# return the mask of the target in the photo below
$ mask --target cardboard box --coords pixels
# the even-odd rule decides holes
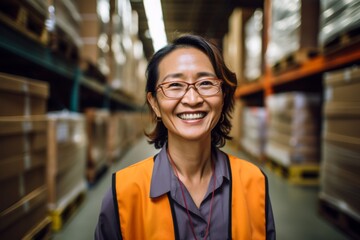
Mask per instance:
[[[47,193],[47,189],[44,185],[28,194],[19,201],[0,213],[0,239],[20,239],[30,231],[34,227],[40,222],[47,217],[46,199]]]
[[[109,164],[109,157],[107,149],[108,143],[106,142],[108,139],[109,115],[109,111],[90,108],[85,110],[87,129],[88,144],[87,159],[86,161],[88,180],[92,182],[95,178],[98,172]]]
[[[360,67],[352,67],[354,68],[349,68],[331,72],[326,73],[324,80],[325,87],[325,101],[330,102],[328,101],[343,102],[360,102]]]
[[[360,205],[358,204],[360,200],[360,195],[358,194],[360,191],[360,181],[358,172],[360,159],[360,143],[359,141],[356,148],[348,148],[349,145],[346,142],[340,143],[341,139],[338,139],[336,142],[324,140],[323,145],[321,172],[321,192],[334,199],[343,207],[346,207],[346,212],[350,212],[357,217],[360,217]]]
[[[45,114],[47,106],[47,100],[49,93],[49,88],[47,83],[36,80],[8,74],[0,73],[0,116],[5,116],[38,115]]]
[[[310,147],[294,148],[287,145],[276,142],[272,140],[268,140],[265,149],[265,154],[270,158],[279,163],[283,166],[290,166],[294,164],[318,163],[320,160],[319,152],[317,148]]]
[[[310,135],[299,135],[285,134],[280,132],[273,128],[270,128],[268,132],[268,139],[277,142],[281,144],[287,145],[293,148],[301,148],[306,147],[311,148],[309,147],[318,148],[320,145],[320,136],[316,134]]]
[[[276,118],[270,118],[269,121],[269,130],[276,129],[277,132],[289,135],[295,136],[312,135],[316,135],[318,132],[318,126],[312,122],[305,123],[297,122],[288,122],[280,120]]]
[[[45,116],[31,117],[0,117],[0,181],[7,178],[20,175],[24,172],[40,166],[45,165],[46,161],[47,142],[45,137],[47,131],[46,120]]]
[[[347,138],[353,138],[360,139],[360,130],[359,126],[360,118],[360,104],[357,102],[327,102],[324,107],[324,117],[325,119],[323,129],[323,134],[335,134],[340,137]]]
[[[81,58],[87,61],[90,60],[91,63],[97,65],[99,57],[99,52],[100,50],[98,46],[98,38],[100,37],[101,31],[100,26],[101,26],[97,11],[97,1],[93,0],[89,1],[82,0],[76,2],[82,21],[80,25],[80,34],[83,44],[81,51]]]
[[[61,112],[48,114],[49,121],[48,124],[48,137],[49,147],[47,163],[48,164],[46,173],[47,177],[48,195],[48,204],[52,209],[57,207],[62,198],[70,192],[77,186],[80,181],[84,181],[85,176],[87,145],[86,124],[85,119],[82,114],[68,113],[63,113]]]
[[[45,172],[46,170],[44,165],[38,167],[14,176],[1,180],[0,181],[0,187],[3,193],[3,197],[0,198],[0,212],[4,211],[7,208],[19,201],[24,197],[36,189],[40,187],[45,185]]]
[[[74,164],[74,166],[61,173],[57,175],[55,181],[56,181],[56,185],[51,187],[54,187],[52,193],[49,194],[49,200],[48,205],[50,209],[55,209],[59,206],[61,201],[65,198],[80,184],[84,183],[86,178],[85,169],[85,165],[83,164]],[[82,157],[85,157],[85,153],[84,156]],[[83,163],[85,162],[80,162]]]

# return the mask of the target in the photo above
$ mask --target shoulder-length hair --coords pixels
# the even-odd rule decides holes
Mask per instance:
[[[229,70],[225,64],[219,49],[213,44],[200,36],[192,35],[184,35],[176,39],[170,44],[162,48],[153,55],[148,64],[146,71],[147,84],[146,85],[146,93],[150,93],[156,98],[156,88],[159,75],[158,68],[162,59],[176,49],[183,48],[195,48],[207,55],[215,71],[216,77],[223,80],[222,89],[224,97],[224,103],[220,119],[212,131],[211,135],[212,135],[211,141],[213,146],[220,147],[224,147],[226,140],[232,139],[229,135],[232,126],[230,121],[232,112],[234,105],[234,94],[237,84],[236,74]],[[152,115],[152,118],[155,124],[155,128],[149,133],[145,132],[146,135],[150,144],[154,144],[157,149],[162,148],[167,141],[168,132],[162,121],[157,121],[157,117],[151,107],[149,102],[147,102]]]

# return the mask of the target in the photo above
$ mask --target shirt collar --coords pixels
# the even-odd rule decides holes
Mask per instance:
[[[174,175],[171,165],[168,159],[167,153],[166,151],[167,145],[166,143],[154,160],[153,174],[152,175],[150,190],[150,197],[155,198],[167,193],[171,191],[171,180]],[[227,165],[228,165],[227,156],[225,153],[216,148],[215,148],[214,152],[215,158],[215,168],[217,179],[221,177],[226,178],[224,179],[230,180],[229,173]]]

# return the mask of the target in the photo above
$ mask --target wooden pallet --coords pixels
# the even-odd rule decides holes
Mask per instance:
[[[52,222],[50,217],[47,217],[37,225],[21,239],[24,240],[46,240],[51,239],[52,230],[51,227]]]
[[[48,32],[45,25],[46,20],[46,16],[35,9],[28,4],[26,4],[26,1],[14,0],[0,0],[0,24],[2,23],[32,39],[46,46],[48,42]]]
[[[74,196],[67,199],[65,204],[63,204],[64,206],[58,208],[53,210],[50,210],[50,215],[52,219],[52,229],[53,231],[57,231],[61,230],[64,225],[70,218],[79,208],[85,199],[86,193],[84,189],[80,189],[78,193]]]
[[[317,164],[301,164],[295,165],[285,166],[271,159],[267,158],[266,161],[266,166],[270,169],[276,174],[288,180],[289,183],[297,185],[310,186],[317,186],[319,183],[319,176],[320,166]]]
[[[333,54],[335,54],[346,48],[353,46],[360,43],[360,27],[356,27],[340,34],[330,41],[326,42],[323,47],[323,51],[326,57],[327,56]]]
[[[289,54],[277,62],[275,64],[272,68],[272,69],[275,74],[279,74],[286,71],[296,68],[300,67],[303,63],[319,55],[319,53],[320,53],[318,49],[314,49],[304,48],[303,49],[299,49],[299,50]]]
[[[325,199],[319,198],[318,210],[321,216],[325,218],[328,221],[336,226],[353,239],[360,239],[360,224],[359,220],[358,220],[349,214],[340,209],[339,207],[332,203],[331,203]]]

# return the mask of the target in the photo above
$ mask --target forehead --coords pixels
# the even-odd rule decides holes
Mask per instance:
[[[176,49],[164,57],[159,64],[159,73],[160,77],[170,73],[174,73],[176,72],[181,73],[185,73],[184,74],[198,71],[202,71],[215,72],[209,58],[207,55],[198,49],[191,47],[182,48]]]

